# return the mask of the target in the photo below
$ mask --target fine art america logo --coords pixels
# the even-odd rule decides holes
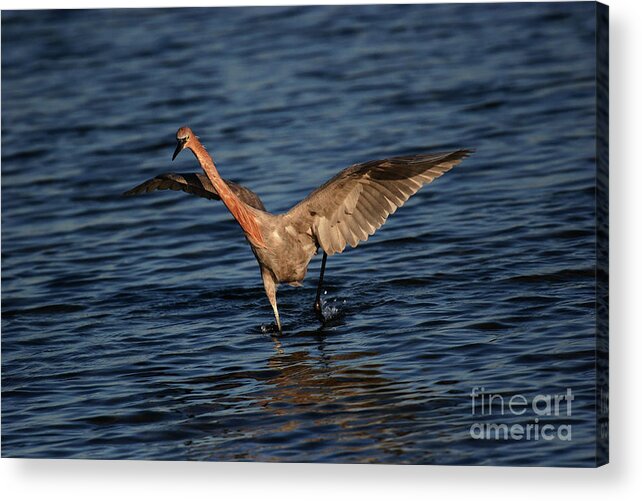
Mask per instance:
[[[530,441],[551,440],[572,441],[572,425],[563,422],[563,417],[572,417],[572,403],[575,398],[571,389],[567,388],[565,393],[559,394],[538,394],[530,398],[521,394],[515,394],[509,397],[499,394],[486,393],[485,387],[474,387],[471,392],[471,413],[478,421],[472,424],[470,428],[470,435],[473,439]],[[546,423],[547,418],[553,418],[554,423]],[[521,418],[524,422],[515,422]]]

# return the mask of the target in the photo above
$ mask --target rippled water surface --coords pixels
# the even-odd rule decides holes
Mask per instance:
[[[4,456],[102,458],[476,464],[589,465],[594,459],[595,206],[595,30],[592,3],[350,7],[2,12],[2,452]],[[126,199],[120,193],[157,173],[199,171],[193,156],[184,154],[171,164],[176,128],[188,123],[213,154],[221,173],[258,191],[270,211],[284,211],[344,166],[374,158],[466,147],[477,149],[472,157],[412,198],[363,246],[329,258],[324,299],[329,321],[321,327],[312,310],[320,257],[314,259],[303,288],[278,290],[285,334],[274,337],[272,315],[252,252],[221,203],[167,191]],[[470,391],[475,387],[503,395],[574,392],[573,415],[542,420],[573,425],[572,441],[473,440]]]

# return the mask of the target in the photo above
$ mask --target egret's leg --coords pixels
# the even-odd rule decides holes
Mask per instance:
[[[266,269],[262,268],[261,270],[264,286],[266,293],[271,305],[275,316],[277,327],[279,332],[282,332],[282,328],[278,311],[276,297],[276,283],[271,272]]]
[[[315,302],[314,307],[315,312],[320,321],[324,321],[322,314],[321,303],[321,293],[326,263],[327,258],[327,254],[324,250],[322,261],[319,280],[318,282]]]

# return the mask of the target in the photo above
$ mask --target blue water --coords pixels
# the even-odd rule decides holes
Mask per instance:
[[[594,462],[595,308],[595,35],[593,3],[349,7],[2,12],[2,456],[40,457],[587,466]],[[320,257],[314,260],[303,288],[281,287],[278,298],[285,332],[277,338],[255,260],[239,230],[220,203],[169,191],[125,199],[120,193],[159,173],[199,171],[194,158],[186,153],[171,164],[175,130],[189,124],[213,154],[222,175],[252,187],[272,212],[284,211],[338,171],[357,161],[464,147],[477,149],[472,157],[412,198],[367,244],[328,259],[324,300],[330,320],[321,327],[312,310]],[[572,424],[572,441],[476,440],[470,436],[472,388],[506,396],[574,392],[572,416],[542,418],[542,422]],[[493,421],[527,423],[534,417],[528,414]]]

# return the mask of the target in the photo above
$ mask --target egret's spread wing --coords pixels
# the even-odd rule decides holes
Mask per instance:
[[[312,193],[289,212],[296,218],[301,218],[310,222],[310,229],[319,244],[327,254],[341,253],[348,244],[352,247],[356,247],[360,241],[364,241],[383,225],[389,215],[393,213],[425,184],[429,183],[454,167],[470,154],[471,150],[462,149],[450,152],[400,157],[371,161],[349,167],[338,174]]]
[[[168,189],[177,191],[180,190],[200,197],[217,200],[220,200],[219,195],[207,176],[202,173],[165,173],[148,180],[128,191],[123,194],[128,196],[146,193],[156,190],[164,190]],[[265,211],[265,207],[259,197],[254,192],[239,184],[229,180],[223,180],[230,188],[243,202],[252,207],[260,210]]]

